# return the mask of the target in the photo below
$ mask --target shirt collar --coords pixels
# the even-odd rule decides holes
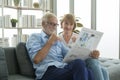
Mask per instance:
[[[44,31],[41,31],[41,33],[44,39],[45,38],[49,38],[49,34],[48,36]]]

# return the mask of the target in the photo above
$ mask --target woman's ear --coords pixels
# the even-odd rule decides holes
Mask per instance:
[[[61,28],[63,28],[63,23],[62,25],[63,21],[61,21],[60,25],[61,23]]]
[[[61,24],[61,28],[64,28],[62,26]]]
[[[61,28],[63,28],[62,22],[61,24]]]

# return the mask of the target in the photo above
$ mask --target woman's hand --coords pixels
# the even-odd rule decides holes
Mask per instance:
[[[73,35],[72,38],[72,42],[75,42],[78,36],[79,35]]]
[[[90,55],[92,58],[99,58],[100,54],[101,53],[97,50],[93,50]]]

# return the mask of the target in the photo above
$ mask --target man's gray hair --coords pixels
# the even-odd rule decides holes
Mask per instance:
[[[48,12],[44,14],[42,18],[42,21],[47,21],[51,18],[57,18],[55,14]]]

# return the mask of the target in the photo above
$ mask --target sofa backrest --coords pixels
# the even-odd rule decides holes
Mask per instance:
[[[29,57],[28,54],[26,47],[26,43],[22,42],[20,42],[16,47],[16,55],[18,63],[20,70],[20,74],[27,76],[34,77],[35,77],[35,75],[33,67],[32,62],[31,62]]]

